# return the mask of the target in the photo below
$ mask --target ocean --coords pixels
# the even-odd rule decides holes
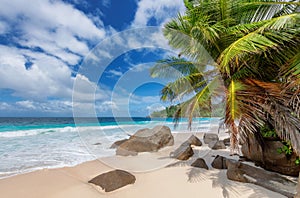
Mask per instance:
[[[88,161],[103,157],[111,156],[115,154],[115,150],[109,148],[113,142],[126,138],[133,134],[138,130],[144,128],[151,128],[157,125],[165,125],[171,128],[172,133],[187,132],[187,119],[180,120],[178,127],[174,128],[174,124],[172,119],[156,118],[111,118],[107,117],[103,118],[54,118],[8,118],[0,117],[0,178],[2,178],[46,168],[53,168],[73,166]],[[209,131],[211,127],[218,126],[220,118],[196,118],[193,123],[192,132],[204,132]]]

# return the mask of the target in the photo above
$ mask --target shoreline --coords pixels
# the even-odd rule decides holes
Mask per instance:
[[[277,193],[272,192],[259,186],[231,181],[226,178],[226,172],[223,170],[212,169],[210,165],[212,159],[211,155],[221,154],[229,157],[229,149],[217,150],[207,150],[207,144],[200,147],[194,147],[195,151],[195,155],[189,160],[178,164],[176,160],[168,158],[169,152],[178,146],[179,144],[187,139],[191,133],[174,134],[175,142],[174,146],[163,148],[159,152],[147,153],[141,153],[136,156],[115,156],[107,157],[82,163],[76,166],[51,169],[43,169],[2,179],[0,179],[0,187],[1,195],[5,197],[15,198],[20,197],[31,198],[40,197],[51,198],[70,197],[75,198],[86,197],[93,198],[99,197],[116,198],[120,197],[124,198],[135,197],[186,197],[193,196],[200,193],[209,195],[211,197],[224,197],[225,195],[239,197],[247,197],[254,196],[278,198],[285,197]],[[135,184],[126,186],[110,193],[106,193],[100,188],[88,183],[89,180],[98,175],[115,169],[122,169],[131,172],[136,178]],[[199,157],[204,157],[210,170],[195,168],[187,164]],[[202,140],[203,133],[197,133],[197,136]]]
[[[46,169],[50,169],[67,168],[74,167],[84,163],[89,162],[96,160],[99,160],[99,159],[98,159],[94,157],[94,159],[92,159],[74,164],[68,165],[57,165],[46,167],[36,167],[29,169],[21,170],[13,172],[3,172],[2,175],[3,175],[2,177],[0,173],[0,180],[16,176],[34,172]],[[202,138],[205,132],[199,132],[181,131],[172,131],[173,136],[175,137],[178,135],[188,136],[190,134],[198,134],[198,136]],[[213,126],[209,132],[212,133],[214,133],[211,131],[217,131],[218,126]],[[112,155],[110,156],[100,157],[100,161],[101,161],[102,157],[103,159],[115,156],[116,155]],[[223,138],[227,135],[226,134],[224,135],[223,133]],[[113,150],[115,149],[111,149],[107,148],[109,150]],[[92,156],[93,156],[93,154],[89,154]],[[143,154],[142,152],[140,155]],[[175,140],[176,142],[176,137]],[[178,144],[179,145],[180,141]],[[222,140],[222,137],[221,138]]]

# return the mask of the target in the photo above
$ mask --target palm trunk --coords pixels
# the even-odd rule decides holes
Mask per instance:
[[[238,129],[233,121],[230,126],[230,132],[231,130],[230,137],[230,153],[231,155],[238,154],[239,154],[239,149],[238,144],[239,146],[238,137]]]

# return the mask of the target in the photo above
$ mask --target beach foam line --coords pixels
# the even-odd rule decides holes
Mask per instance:
[[[0,137],[8,138],[15,137],[33,136],[36,135],[52,133],[60,133],[75,132],[89,130],[109,130],[122,128],[133,127],[137,125],[114,125],[112,126],[83,126],[73,127],[69,126],[60,128],[50,128],[36,129],[20,130],[10,131],[6,131],[0,132]]]
[[[0,132],[0,137],[10,138],[11,137],[15,137],[32,136],[42,134],[52,133],[57,132],[63,133],[68,132],[76,132],[76,127],[65,127],[61,128],[56,128],[38,129],[20,130],[14,131]]]

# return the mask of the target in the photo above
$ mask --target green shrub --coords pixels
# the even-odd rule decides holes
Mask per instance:
[[[267,126],[263,126],[265,127],[261,127],[260,131],[263,137],[273,137],[277,138],[278,137],[274,128],[272,129],[271,129]]]
[[[277,152],[281,154],[282,153],[286,153],[284,154],[288,157],[292,155],[293,151],[293,149],[290,142],[282,141],[282,142],[284,145],[280,148],[277,149]]]
[[[300,165],[300,158],[298,156],[295,161],[296,166],[297,165]]]

